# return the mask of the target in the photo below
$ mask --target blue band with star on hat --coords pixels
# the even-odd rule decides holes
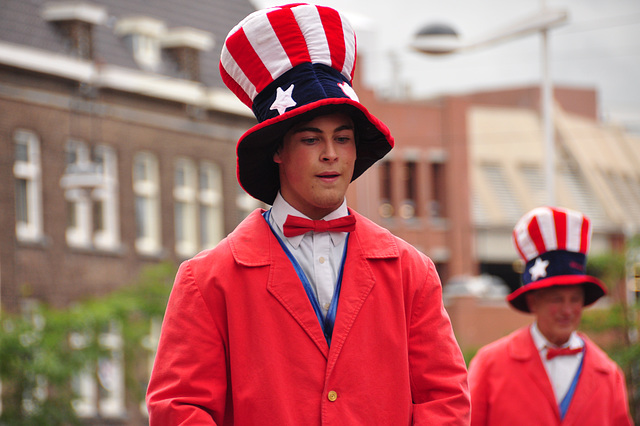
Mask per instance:
[[[252,108],[257,119],[261,122],[279,116],[292,109],[328,98],[342,98],[358,100],[347,79],[338,71],[323,64],[316,64],[307,63],[301,64],[285,73],[270,84],[255,98]]]
[[[528,262],[522,275],[522,281],[524,285],[544,279],[556,276],[579,275],[584,275],[586,266],[586,255],[582,253],[559,250],[544,253]]]

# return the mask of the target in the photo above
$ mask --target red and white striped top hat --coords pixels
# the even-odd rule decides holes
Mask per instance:
[[[580,212],[556,207],[539,207],[525,214],[517,223],[513,231],[513,239],[516,249],[526,264],[522,277],[522,286],[507,297],[510,304],[518,310],[529,312],[525,295],[529,291],[560,285],[583,285],[585,292],[585,305],[590,305],[606,293],[606,288],[600,280],[585,273],[587,255],[592,233],[590,220]]]
[[[348,114],[354,122],[357,146],[357,156],[352,181],[391,149],[394,142],[388,128],[363,107],[351,86],[356,60],[356,35],[346,18],[333,8],[306,4],[292,4],[257,11],[249,15],[230,31],[222,49],[220,70],[223,81],[238,98],[252,109],[259,123],[241,136],[237,146],[237,172],[239,182],[248,194],[271,205],[279,189],[278,167],[273,160],[273,154],[285,133],[296,123],[308,121],[319,115],[339,112]]]

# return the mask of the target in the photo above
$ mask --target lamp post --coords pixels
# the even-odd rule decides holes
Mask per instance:
[[[569,19],[565,10],[551,10],[546,8],[543,0],[541,10],[536,13],[497,31],[492,32],[474,41],[463,41],[455,30],[445,24],[430,24],[421,29],[416,35],[411,45],[412,48],[422,53],[433,55],[441,55],[461,52],[484,47],[522,37],[534,33],[541,33],[541,88],[540,111],[543,120],[544,136],[544,151],[546,155],[545,170],[545,183],[548,205],[554,205],[556,201],[555,190],[555,140],[553,118],[553,103],[552,84],[549,73],[548,30],[565,22]]]

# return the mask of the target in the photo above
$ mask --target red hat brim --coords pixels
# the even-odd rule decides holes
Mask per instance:
[[[513,292],[507,296],[507,301],[516,309],[523,312],[530,313],[526,300],[526,294],[532,291],[555,286],[561,286],[582,285],[585,292],[584,306],[588,306],[592,304],[607,293],[605,285],[597,278],[587,275],[557,275],[526,284]]]

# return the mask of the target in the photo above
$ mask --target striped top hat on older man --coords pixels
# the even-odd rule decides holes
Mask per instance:
[[[585,306],[592,304],[606,293],[606,287],[599,279],[585,274],[586,262],[592,234],[591,223],[588,217],[577,211],[555,207],[539,207],[525,214],[517,223],[513,231],[513,240],[518,252],[526,264],[522,276],[522,286],[507,297],[508,302],[515,308],[524,312],[530,312],[526,302],[525,293],[552,286],[571,285],[582,285],[585,292]]]

